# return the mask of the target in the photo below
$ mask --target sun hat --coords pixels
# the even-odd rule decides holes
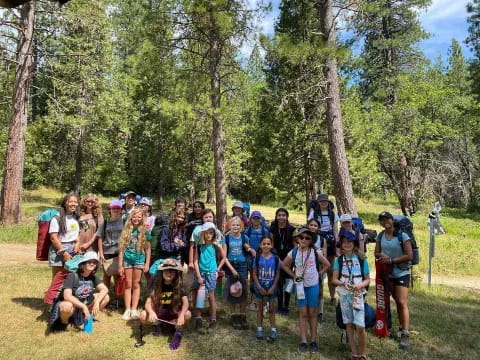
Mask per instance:
[[[123,204],[122,203],[120,200],[112,200],[109,205],[109,209],[122,209]]]
[[[205,223],[201,225],[200,232],[201,233],[209,230],[212,229],[213,229],[216,233],[217,229],[214,223],[210,222],[205,222]]]
[[[232,276],[228,276],[224,289],[224,296],[228,303],[241,304],[246,298],[246,293],[245,289],[247,288],[246,279],[241,276],[237,279],[233,278]]]
[[[153,203],[152,199],[148,197],[142,197],[140,201],[139,200],[139,204],[144,204],[149,206],[152,207]]]
[[[293,235],[293,237],[296,237],[304,233],[308,233],[311,237],[313,241],[316,237],[316,234],[309,229],[305,227],[300,227]]]
[[[78,265],[83,264],[81,263],[87,262],[91,260],[93,260],[97,261],[97,264],[99,261],[98,256],[96,252],[92,251],[89,251],[84,254],[82,259],[78,262]]]
[[[343,239],[348,240],[346,241],[351,242],[353,241],[357,247],[359,246],[359,242],[355,235],[352,232],[342,229],[339,232],[339,239],[340,239],[336,244],[337,247],[340,248]]]
[[[252,218],[257,217],[262,218],[262,215],[260,211],[256,210],[254,210],[251,214],[250,219],[254,219]]]
[[[243,207],[243,202],[239,201],[237,201],[233,203],[232,208],[232,212],[234,208],[242,208],[240,209],[244,210]]]
[[[393,215],[390,213],[386,211],[384,211],[380,213],[378,217],[378,221],[379,221],[384,218],[388,219],[392,219],[393,221]]]
[[[341,223],[346,222],[351,222],[353,220],[351,215],[349,214],[344,214],[340,216],[340,221]]]
[[[129,191],[124,194],[125,195],[125,199],[126,198],[133,195],[135,197],[137,194],[133,191]]]
[[[325,201],[329,201],[329,198],[327,194],[319,194],[317,198],[317,202]]]
[[[180,263],[180,262],[172,258],[167,258],[159,265],[157,269],[158,271],[162,271],[170,269],[178,271],[183,272],[183,267]]]

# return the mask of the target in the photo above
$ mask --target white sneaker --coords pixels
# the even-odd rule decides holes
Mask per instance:
[[[126,321],[130,320],[131,318],[131,311],[130,309],[126,309],[122,316],[122,319]]]
[[[140,316],[139,311],[136,309],[132,309],[130,313],[130,316],[132,320],[138,320]]]

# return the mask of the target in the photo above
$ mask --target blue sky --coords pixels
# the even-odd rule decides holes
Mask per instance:
[[[459,41],[463,48],[465,57],[470,57],[471,53],[465,44],[464,41],[468,35],[468,28],[466,6],[469,0],[432,0],[430,7],[426,10],[420,11],[420,20],[425,30],[430,34],[430,38],[421,42],[419,46],[425,53],[427,57],[433,60],[441,55],[444,62],[448,55],[448,49],[453,38]],[[273,27],[279,12],[278,6],[281,0],[272,0],[272,11],[266,14],[264,18],[260,20],[259,31],[270,35],[273,34]],[[257,1],[249,0],[249,4],[253,5]]]

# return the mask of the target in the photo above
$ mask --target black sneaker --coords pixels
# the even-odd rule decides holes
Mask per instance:
[[[308,351],[308,347],[307,343],[300,343],[298,349],[299,353],[306,353]]]
[[[203,328],[203,320],[200,318],[196,318],[195,321],[195,329],[198,333],[203,334],[207,333],[205,328]]]
[[[319,353],[319,348],[316,342],[311,342],[310,345],[310,351],[313,353]]]
[[[207,329],[207,331],[209,334],[215,331],[216,325],[216,320],[210,320],[210,323]]]

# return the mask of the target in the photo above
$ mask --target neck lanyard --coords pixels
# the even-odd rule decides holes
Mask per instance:
[[[308,259],[310,255],[311,251],[310,250],[312,249],[308,248],[308,252],[306,257],[305,260],[303,260],[303,249],[300,249],[302,252],[300,255],[301,255],[302,263],[302,272],[298,275],[303,275],[306,269]]]

